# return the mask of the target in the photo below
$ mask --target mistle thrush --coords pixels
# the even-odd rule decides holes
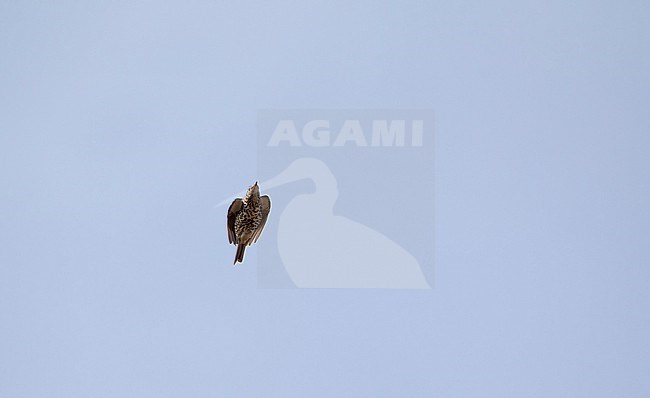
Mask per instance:
[[[243,262],[245,247],[257,241],[265,225],[270,209],[270,198],[266,195],[260,196],[259,191],[259,187],[256,182],[248,188],[244,198],[236,198],[229,207],[227,215],[227,224],[229,243],[237,245],[236,253],[233,264],[234,265],[238,262]]]

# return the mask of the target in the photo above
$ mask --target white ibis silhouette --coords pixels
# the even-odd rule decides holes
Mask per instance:
[[[389,288],[430,289],[416,259],[398,244],[379,232],[343,216],[334,215],[333,210],[338,194],[336,178],[326,164],[316,158],[300,158],[291,163],[286,169],[276,176],[260,184],[266,190],[303,179],[311,179],[315,185],[315,193],[299,194],[290,201],[280,215],[277,236],[278,251],[287,273],[296,286],[302,288]]]

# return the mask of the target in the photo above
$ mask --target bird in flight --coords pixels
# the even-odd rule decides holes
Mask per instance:
[[[236,253],[233,264],[234,265],[238,262],[243,262],[245,247],[257,241],[261,234],[267,220],[270,209],[270,200],[268,195],[260,196],[258,183],[256,182],[248,188],[244,198],[236,198],[231,204],[228,210],[227,217],[227,226],[229,243],[237,245]]]

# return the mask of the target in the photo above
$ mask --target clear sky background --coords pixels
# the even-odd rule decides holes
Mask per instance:
[[[5,2],[0,3],[0,397],[338,397],[342,396],[467,397],[647,397],[650,393],[650,163],[650,7],[646,1],[518,2],[312,2],[135,2]],[[261,290],[256,288],[256,249],[249,250],[244,266],[232,269],[233,247],[226,243],[224,210],[212,206],[256,179],[256,111],[267,108],[432,108],[436,116],[435,197],[435,286],[431,291],[341,290]]]

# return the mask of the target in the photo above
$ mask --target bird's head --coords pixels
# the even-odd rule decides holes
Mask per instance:
[[[259,187],[256,180],[256,182],[248,188],[246,194],[244,198],[244,202],[249,202],[247,201],[259,199]]]

